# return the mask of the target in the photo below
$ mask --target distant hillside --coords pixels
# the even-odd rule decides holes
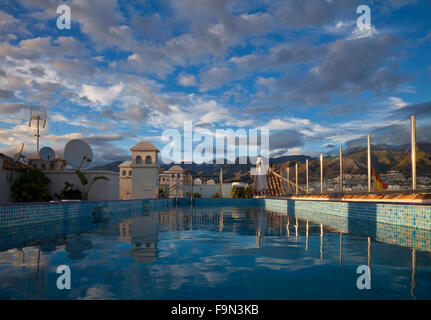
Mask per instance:
[[[118,165],[124,162],[125,161],[115,161],[103,165],[92,167],[88,170],[106,170],[115,172],[119,172],[119,170]]]
[[[250,169],[252,166],[248,160],[248,164],[239,164],[237,159],[235,164],[181,164],[182,167],[196,176],[218,176],[221,168],[223,168],[223,177],[226,182],[242,181],[247,182],[251,181],[249,174]],[[293,156],[284,156],[270,159],[270,164],[276,164],[283,163],[287,161],[295,161],[303,163],[307,159],[311,159],[311,157],[302,155],[295,155]],[[119,171],[118,165],[124,161],[115,161],[108,164],[93,167],[89,170],[107,170],[117,172]],[[159,168],[166,170],[170,168],[173,164],[161,164]]]
[[[410,152],[409,146],[402,146],[392,147],[381,145],[379,146],[373,146],[372,159],[373,167],[381,173],[393,170],[401,172],[408,175],[411,171]],[[223,174],[225,182],[241,181],[250,182],[251,178],[249,174],[252,164],[238,164],[238,159],[236,164],[181,164],[182,167],[196,176],[218,176],[220,168],[223,168]],[[300,182],[305,176],[305,167],[303,164],[308,158],[309,162],[309,173],[310,177],[318,178],[320,174],[320,160],[303,155],[294,155],[292,156],[283,156],[270,159],[270,164],[274,166],[275,170],[284,169],[290,166],[292,176],[294,173],[294,167],[295,163],[300,163],[298,170],[299,172]],[[355,174],[367,174],[367,149],[362,147],[357,147],[345,151],[343,155],[344,169],[344,173]],[[418,175],[431,177],[431,143],[418,143],[417,148],[417,169]],[[327,157],[324,159],[325,177],[329,178],[333,178],[339,175],[339,156],[334,157]],[[119,172],[118,165],[124,161],[115,161],[102,166],[93,167],[92,170],[107,170]],[[161,164],[160,168],[165,170],[170,168],[172,165]]]
[[[384,146],[372,146],[372,167],[380,173],[385,173],[389,171],[398,171],[408,176],[411,172],[411,161],[410,146],[403,146],[389,149]],[[353,174],[367,174],[367,149],[363,147],[358,147],[347,150],[343,155],[343,165],[344,173]],[[426,176],[431,177],[431,144],[427,143],[418,143],[417,148],[417,170],[418,176]],[[324,160],[324,173],[326,178],[333,178],[339,176],[339,156],[334,157],[326,157]],[[317,179],[320,175],[320,159],[312,159],[309,163],[309,176]],[[275,169],[286,169],[289,165],[291,168],[291,175],[294,174],[294,161],[289,161],[275,165]],[[300,165],[298,169],[300,183],[305,179],[305,165]]]

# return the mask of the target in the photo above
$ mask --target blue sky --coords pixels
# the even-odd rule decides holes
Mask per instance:
[[[378,143],[408,143],[406,132],[410,114],[418,115],[418,140],[431,141],[430,98],[431,1],[400,0],[380,1],[322,0],[287,1],[199,1],[185,0],[163,1],[77,0],[67,1],[45,0],[0,1],[0,153],[12,154],[19,142],[26,142],[25,155],[35,153],[34,129],[28,127],[29,108],[44,108],[48,115],[48,126],[42,131],[41,146],[51,146],[61,154],[67,141],[76,137],[88,141],[94,150],[96,163],[129,159],[129,147],[142,140],[150,140],[161,149],[164,144],[160,140],[161,131],[171,128],[181,129],[184,121],[192,120],[195,126],[209,129],[270,128],[271,155],[307,154],[313,156],[341,145],[352,145],[370,132],[376,135]],[[357,7],[364,4],[371,8],[372,32],[362,33],[356,29]],[[57,7],[65,3],[71,8],[71,30],[56,28]]]

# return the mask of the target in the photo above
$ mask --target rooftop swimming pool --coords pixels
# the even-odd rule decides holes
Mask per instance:
[[[89,209],[77,216],[59,220],[20,225],[0,224],[0,299],[431,299],[431,235],[430,231],[353,220],[323,213],[291,213],[265,207],[249,206],[203,206],[171,206],[144,209],[128,206],[112,208],[108,206]],[[58,290],[57,285],[59,265],[68,265],[71,273],[71,290]],[[371,271],[371,288],[360,290],[357,286],[357,279],[362,275],[355,272],[360,265],[369,266]]]

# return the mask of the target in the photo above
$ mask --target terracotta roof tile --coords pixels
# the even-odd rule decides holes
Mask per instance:
[[[27,165],[19,161],[14,164],[14,160],[11,158],[1,153],[0,152],[0,157],[2,160],[3,166],[2,164],[3,169],[10,170],[16,170],[23,169],[28,167]]]
[[[151,142],[147,141],[142,141],[130,148],[131,151],[155,151],[159,152],[159,151]]]
[[[40,160],[40,156],[37,154],[32,155],[25,158],[28,160]],[[55,160],[59,160],[66,161],[64,157],[62,157],[57,154],[55,154]]]

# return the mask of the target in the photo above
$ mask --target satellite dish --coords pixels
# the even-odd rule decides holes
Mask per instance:
[[[84,168],[88,167],[91,163],[93,158],[93,154],[91,149],[89,145],[85,141],[77,139],[75,139],[68,142],[65,147],[64,155],[67,161],[67,163],[77,169]]]
[[[55,152],[52,148],[48,147],[44,147],[39,151],[39,155],[42,160],[46,162],[50,162],[54,160],[55,158]]]
[[[17,148],[17,149],[14,156],[14,163],[18,162],[23,156],[22,157],[22,152],[24,147],[24,143],[21,143]]]

